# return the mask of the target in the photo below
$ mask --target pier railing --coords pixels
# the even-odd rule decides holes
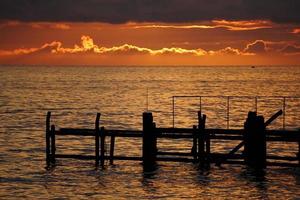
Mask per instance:
[[[298,116],[300,112],[300,96],[210,96],[184,95],[180,95],[178,96],[172,96],[172,124],[174,129],[176,126],[175,122],[176,114],[175,109],[176,111],[176,100],[181,99],[198,99],[199,103],[198,104],[199,111],[202,112],[203,108],[204,103],[205,105],[205,100],[210,99],[222,99],[226,101],[226,110],[224,110],[226,114],[226,128],[229,129],[230,127],[230,121],[231,117],[233,114],[231,111],[231,104],[232,100],[238,100],[236,99],[245,100],[249,100],[253,102],[253,107],[255,112],[259,112],[260,108],[258,104],[260,101],[273,100],[277,100],[281,102],[281,107],[276,109],[282,109],[283,112],[282,117],[282,127],[281,127],[284,131],[286,128],[286,119],[287,109],[286,111],[287,102],[291,100],[292,99],[296,100],[299,104],[297,108],[295,108],[296,112],[299,111]],[[297,115],[297,112],[293,114]]]

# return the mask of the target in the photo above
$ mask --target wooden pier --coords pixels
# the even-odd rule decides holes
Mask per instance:
[[[56,130],[55,125],[51,124],[51,112],[47,112],[46,121],[46,161],[47,167],[55,164],[56,159],[63,158],[68,158],[88,160],[95,160],[96,167],[100,164],[103,168],[107,159],[111,165],[116,160],[129,160],[142,161],[145,170],[150,170],[154,169],[158,161],[192,162],[199,165],[199,167],[209,169],[212,162],[218,165],[225,163],[240,164],[244,164],[250,167],[261,169],[267,166],[279,166],[300,167],[300,130],[290,131],[292,130],[266,130],[267,126],[273,122],[276,118],[282,114],[281,109],[265,122],[263,116],[257,116],[256,112],[249,112],[244,125],[244,129],[209,129],[205,128],[206,116],[199,111],[198,114],[198,124],[190,128],[166,128],[158,127],[155,123],[151,112],[146,112],[142,114],[143,126],[142,130],[128,131],[130,130],[111,130],[104,127],[100,127],[100,120],[101,114],[97,113],[95,121],[95,129],[62,128]],[[92,137],[95,149],[95,153],[93,156],[89,155],[56,154],[56,137],[60,137],[68,135]],[[122,156],[114,154],[115,138],[142,138],[142,149],[141,156]],[[160,138],[167,138],[171,140],[178,139],[191,139],[191,151],[183,153],[181,152],[162,152],[157,147]],[[294,151],[298,153],[294,156],[268,155],[266,147],[268,142],[273,142],[271,141],[296,143],[299,147]],[[212,152],[211,148],[211,144],[216,141],[239,141],[241,142],[228,153]],[[110,142],[109,155],[105,155],[106,137],[110,137]],[[244,148],[243,153],[236,154],[243,146]]]

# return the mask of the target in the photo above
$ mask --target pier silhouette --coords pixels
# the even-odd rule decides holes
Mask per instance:
[[[95,165],[105,168],[105,161],[109,161],[109,164],[113,164],[115,160],[130,160],[142,162],[145,171],[154,171],[160,161],[169,162],[191,162],[196,164],[201,169],[209,170],[212,163],[220,166],[223,164],[242,164],[254,169],[263,169],[269,166],[275,166],[300,167],[300,130],[268,130],[267,127],[279,117],[284,114],[284,110],[279,110],[272,115],[268,120],[254,111],[249,111],[244,123],[244,129],[218,129],[206,128],[207,116],[198,110],[198,124],[190,128],[172,128],[158,127],[151,112],[144,112],[142,115],[142,130],[126,130],[106,129],[104,126],[100,127],[101,122],[100,118],[101,114],[97,113],[95,120],[95,129],[63,128],[56,130],[55,125],[51,123],[51,112],[47,112],[46,121],[46,165],[49,166],[55,165],[56,159],[68,158],[88,160],[95,160]],[[56,137],[68,136],[66,135],[94,137],[95,151],[95,155],[59,154],[56,153]],[[120,155],[115,155],[114,151],[116,143],[115,138],[141,138],[142,142],[142,150],[140,156]],[[171,140],[184,139],[190,143],[191,151],[187,152],[168,152],[160,151],[157,144],[161,138]],[[289,142],[298,144],[297,155],[291,156],[272,154],[267,154],[267,142],[275,142]],[[234,147],[228,152],[212,152],[211,145],[217,141],[241,141],[238,145]],[[108,145],[106,138],[109,138],[109,151],[104,148]],[[242,154],[237,152],[243,148]]]

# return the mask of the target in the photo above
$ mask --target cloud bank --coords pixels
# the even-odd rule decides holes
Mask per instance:
[[[278,43],[262,40],[258,40],[251,42],[246,45],[244,49],[238,49],[231,47],[227,47],[222,49],[216,50],[205,50],[200,48],[194,49],[187,49],[179,47],[166,47],[158,49],[153,49],[145,47],[140,47],[135,45],[129,44],[125,44],[118,46],[106,47],[95,44],[93,40],[90,36],[82,35],[80,44],[76,44],[72,47],[64,47],[62,42],[58,41],[54,41],[49,43],[46,43],[39,47],[25,48],[21,48],[10,50],[0,50],[0,56],[4,57],[7,56],[14,56],[32,54],[42,53],[61,54],[86,54],[105,55],[109,54],[130,55],[134,55],[145,54],[154,56],[159,55],[168,55],[172,54],[177,55],[190,55],[200,57],[205,56],[226,55],[247,56],[260,55],[268,53],[282,53],[286,55],[291,54],[296,54],[300,53],[300,47],[290,44],[283,47],[282,46],[284,43],[276,49],[268,47],[268,45],[271,46]]]

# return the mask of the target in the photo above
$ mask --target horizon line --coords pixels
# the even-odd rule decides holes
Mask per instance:
[[[184,65],[180,64],[176,65],[172,65],[168,64],[164,65],[165,64],[159,65],[152,65],[154,64],[148,65],[134,64],[130,65],[120,64],[121,65],[115,64],[99,64],[95,65],[85,64],[87,65],[79,64],[64,64],[60,65],[56,64],[1,64],[0,62],[0,67],[285,67],[283,66],[292,67],[300,67],[300,64],[273,64],[267,65],[261,64],[257,65],[253,64],[254,65],[248,64],[239,64],[241,65],[235,64],[229,65],[221,64],[197,65],[199,64],[192,65],[188,64]]]

